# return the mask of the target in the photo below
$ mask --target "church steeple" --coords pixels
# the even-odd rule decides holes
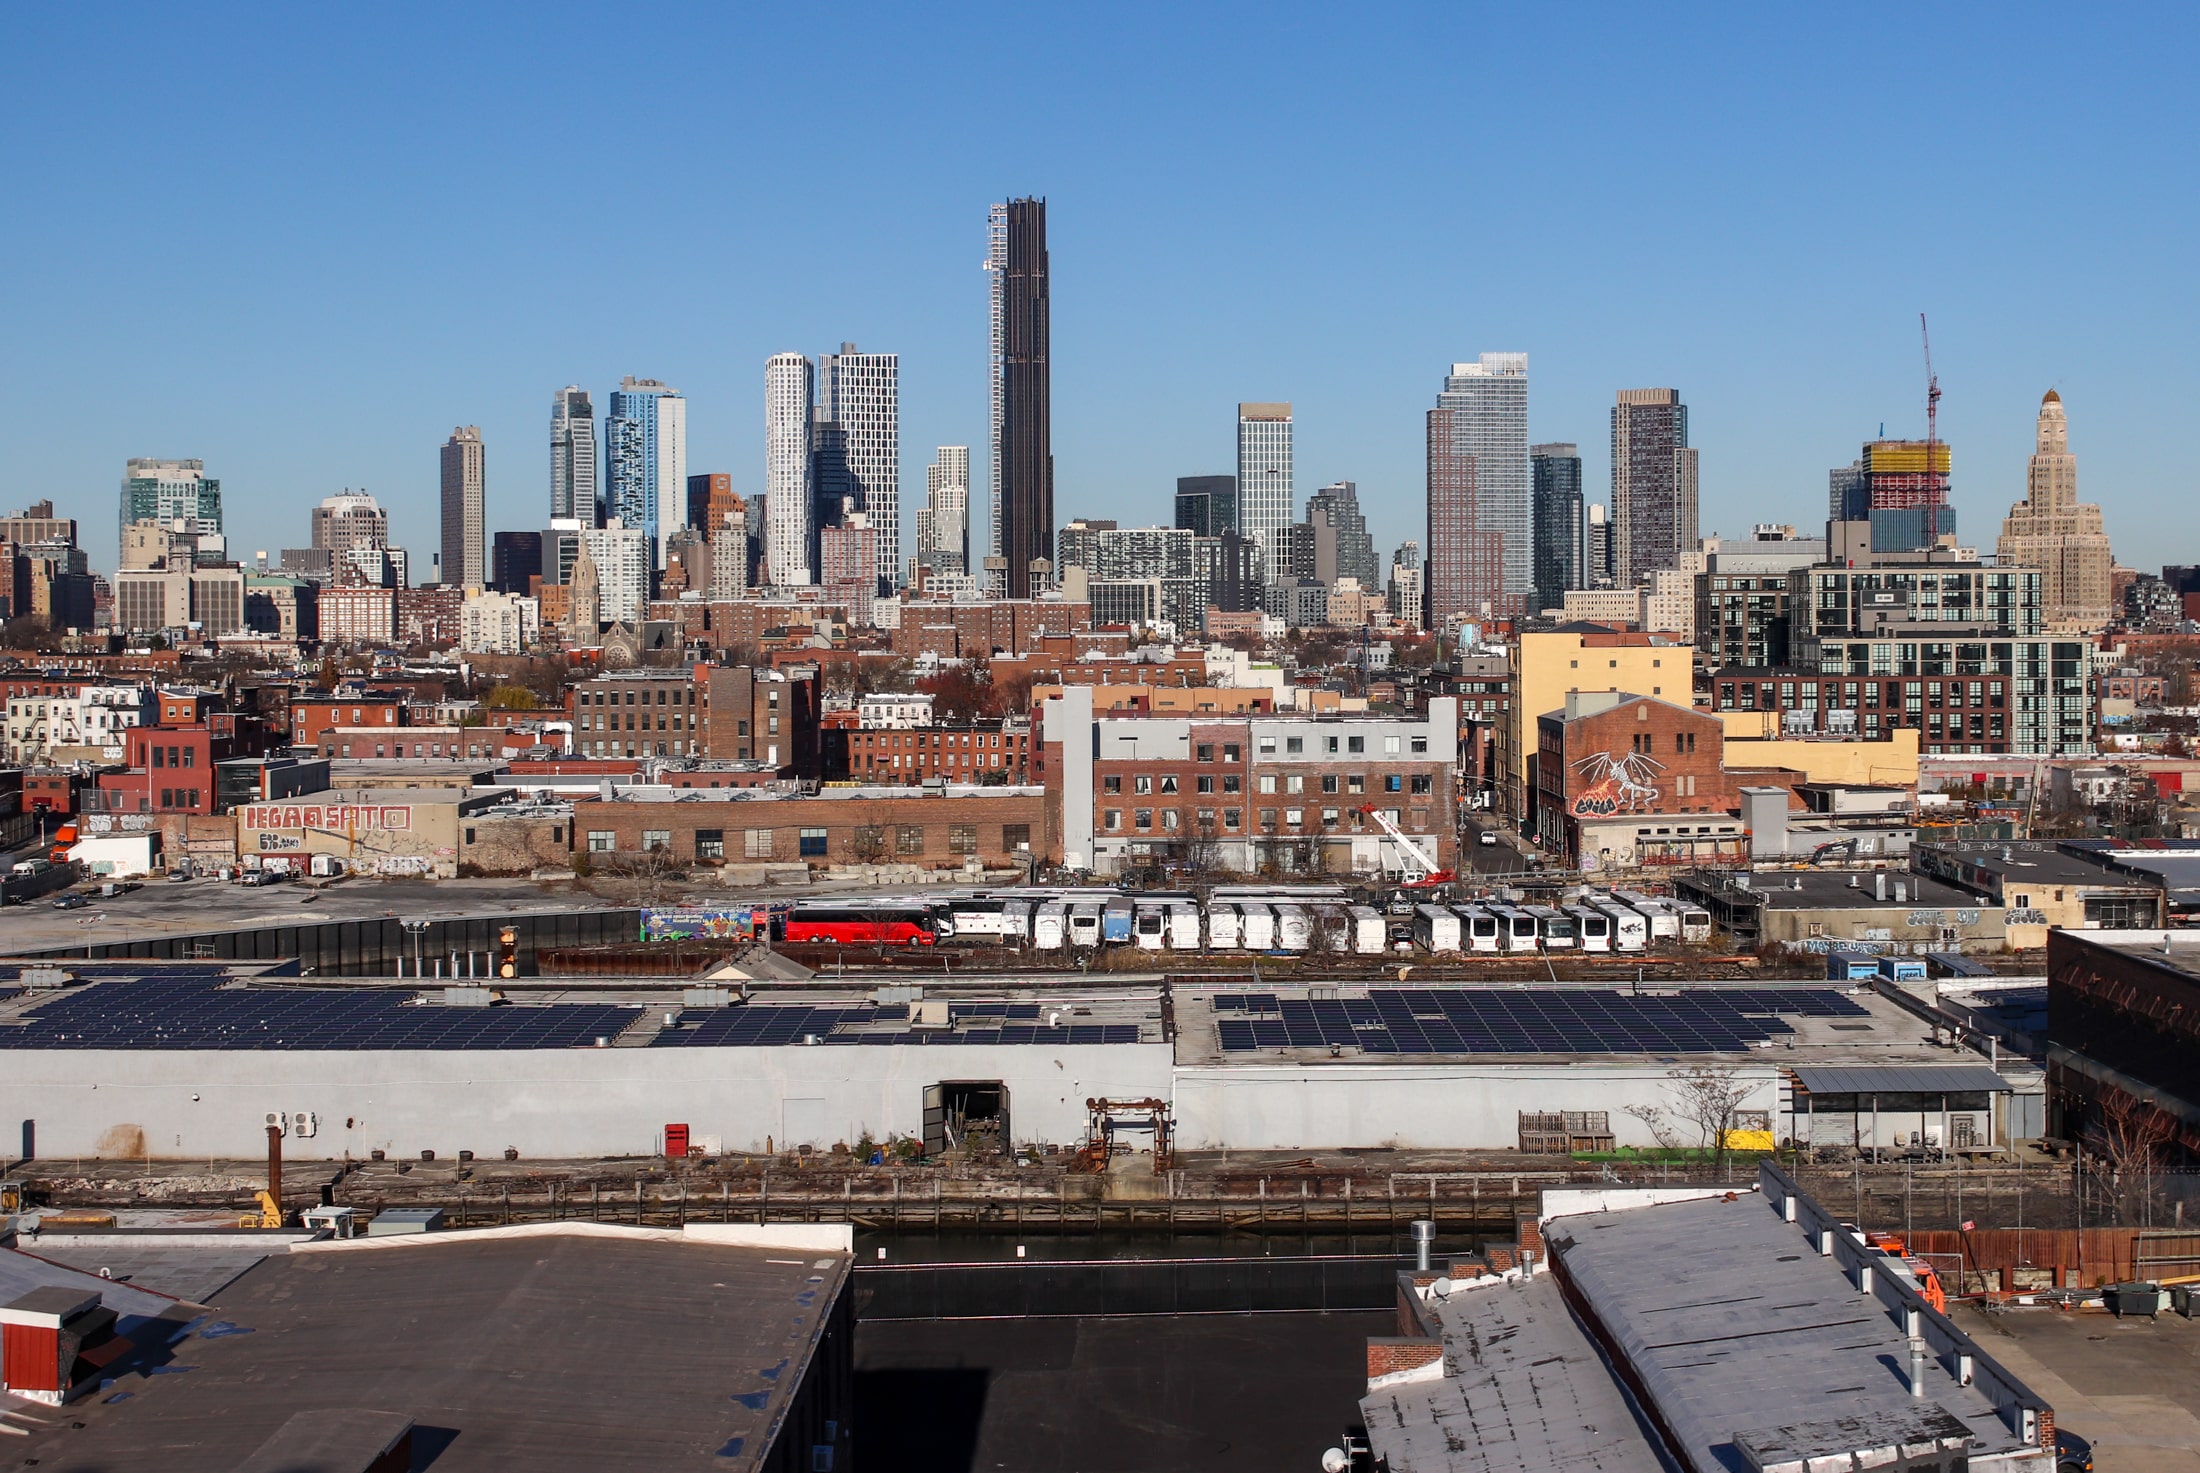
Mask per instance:
[[[601,630],[599,574],[586,537],[583,533],[570,578],[565,635],[568,645],[594,645]]]

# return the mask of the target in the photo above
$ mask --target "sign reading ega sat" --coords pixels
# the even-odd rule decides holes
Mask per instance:
[[[369,831],[408,832],[413,828],[413,811],[410,805],[337,804],[286,804],[278,805],[251,805],[243,809],[245,829],[257,831],[316,830],[343,834],[356,834]]]

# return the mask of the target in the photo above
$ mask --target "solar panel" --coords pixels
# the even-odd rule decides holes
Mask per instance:
[[[1783,1016],[1835,1017],[1868,1011],[1835,990],[1820,988],[1695,989],[1673,994],[1645,995],[1598,989],[1523,990],[1393,988],[1371,990],[1366,999],[1281,1000],[1274,1024],[1248,1016],[1254,995],[1242,994],[1240,1007],[1217,1009],[1242,1015],[1217,1021],[1223,1051],[1355,1045],[1371,1053],[1496,1053],[1500,1054],[1737,1052],[1795,1030]]]

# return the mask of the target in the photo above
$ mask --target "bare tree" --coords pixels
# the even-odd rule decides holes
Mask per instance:
[[[2159,1107],[2120,1090],[2108,1089],[2096,1096],[2087,1134],[2100,1163],[2092,1173],[2119,1225],[2139,1226],[2147,1219],[2155,1186],[2166,1162],[2167,1148],[2176,1135],[2176,1121]]]
[[[595,873],[619,883],[637,905],[646,908],[663,908],[676,899],[678,890],[687,883],[687,867],[677,860],[668,845],[657,844],[640,851],[626,851],[602,858]]]
[[[1757,1085],[1740,1081],[1733,1070],[1713,1066],[1695,1066],[1668,1071],[1679,1117],[1695,1127],[1703,1145],[1712,1152],[1714,1173],[1723,1177],[1727,1166],[1731,1134],[1736,1128],[1736,1117],[1745,1101],[1756,1091]]]
[[[1659,1148],[1669,1151],[1682,1150],[1682,1140],[1666,1110],[1660,1106],[1645,1104],[1634,1104],[1624,1108],[1623,1113],[1641,1122],[1649,1132]]]

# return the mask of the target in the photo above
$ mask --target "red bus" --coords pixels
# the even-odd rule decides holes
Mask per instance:
[[[874,944],[930,946],[952,932],[930,908],[913,904],[799,905],[784,921],[785,940],[798,944]]]

